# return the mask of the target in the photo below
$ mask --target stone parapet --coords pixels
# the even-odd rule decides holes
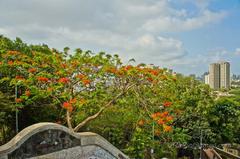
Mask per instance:
[[[128,159],[128,157],[102,137],[99,135],[91,132],[75,133],[71,131],[67,128],[61,125],[53,123],[40,123],[33,125],[26,128],[19,133],[10,141],[4,145],[0,146],[0,159],[22,159],[24,158],[39,159],[76,159]]]

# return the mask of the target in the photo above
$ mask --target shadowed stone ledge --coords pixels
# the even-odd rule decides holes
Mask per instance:
[[[102,137],[94,133],[88,132],[79,133],[75,133],[71,131],[67,128],[61,125],[53,123],[39,123],[28,127],[23,130],[19,133],[10,141],[6,144],[0,147],[0,159],[21,159],[25,158],[38,159],[45,159],[49,158],[54,159],[64,159],[68,158],[75,159],[128,159],[128,157]]]

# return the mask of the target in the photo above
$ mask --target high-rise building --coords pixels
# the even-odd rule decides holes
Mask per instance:
[[[209,84],[209,72],[205,72],[201,75],[202,81],[203,83],[208,84]]]
[[[228,62],[220,62],[220,88],[224,88],[229,89],[230,87],[230,63]]]
[[[205,84],[209,84],[209,74],[205,74],[204,77],[204,82]]]
[[[220,64],[218,63],[212,63],[211,65],[210,63],[209,72],[209,84],[212,89],[214,89],[218,90],[220,87]]]
[[[220,88],[224,88],[229,89],[230,87],[230,63],[228,62],[220,62],[218,63],[214,63],[210,64],[209,71],[209,84],[212,89],[219,90]]]

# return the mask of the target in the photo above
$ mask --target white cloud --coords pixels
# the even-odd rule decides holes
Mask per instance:
[[[177,32],[188,31],[200,28],[213,23],[221,21],[227,14],[222,11],[210,11],[208,8],[208,0],[201,1],[199,0],[194,3],[200,9],[193,13],[186,8],[177,8],[172,5],[172,1],[168,0],[162,0],[158,1],[154,0],[116,0],[112,1],[106,0],[101,0],[97,1],[91,0],[86,1],[82,0],[54,0],[50,1],[46,0],[36,0],[26,1],[10,0],[8,1],[0,1],[0,33],[13,38],[17,36],[31,43],[47,43],[52,47],[56,47],[60,49],[66,46],[73,48],[79,47],[96,51],[106,51],[112,53],[119,53],[125,59],[134,58],[141,62],[169,65],[188,64],[190,60],[186,58],[187,52],[182,41],[174,37],[162,36],[167,32]],[[193,3],[189,0],[184,0],[188,3]]]
[[[154,63],[157,64],[167,64],[172,61],[176,59],[179,59],[183,57],[187,54],[187,52],[184,48],[184,46],[182,42],[178,40],[172,38],[160,37],[162,36],[155,37],[149,34],[150,35],[144,35],[139,37],[132,43],[130,48],[126,48],[127,53],[128,52],[135,52],[134,54],[137,60]]]
[[[207,66],[211,63],[213,63],[223,61],[231,61],[231,58],[233,54],[228,50],[224,48],[217,48],[209,50],[208,51],[207,53],[202,53],[198,55],[197,54],[197,59],[200,59],[198,63],[196,64],[200,65],[204,65]]]
[[[143,26],[143,30],[144,29],[151,32],[161,32],[166,31],[170,32],[172,31],[177,32],[182,31],[186,31],[200,28],[211,23],[215,23],[220,21],[221,20],[226,16],[226,12],[221,12],[217,13],[209,11],[210,10],[205,10],[199,16],[182,18],[171,16],[159,17],[152,19],[148,20]]]
[[[0,27],[0,36],[2,34],[6,35],[10,33],[5,29]]]
[[[240,48],[236,48],[235,53],[236,55],[240,55]]]

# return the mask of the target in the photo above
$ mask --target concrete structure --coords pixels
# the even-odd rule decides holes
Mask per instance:
[[[230,63],[228,62],[220,62],[218,63],[214,63],[210,64],[209,71],[209,84],[211,88],[216,90],[223,89],[230,89],[231,84],[230,83]]]
[[[236,88],[240,88],[240,79],[238,80],[232,80],[231,83],[231,87]]]
[[[205,84],[209,84],[209,74],[205,74],[207,75],[204,75],[204,82]]]
[[[230,63],[228,62],[220,62],[220,88],[224,88],[229,89],[230,87]]]
[[[88,132],[79,133],[75,133],[71,131],[67,128],[63,126],[53,123],[39,123],[26,128],[19,133],[10,141],[6,144],[0,147],[0,159],[23,159],[27,158],[32,159],[129,159],[129,158],[106,140],[100,136],[94,133]]]
[[[220,88],[220,64],[216,63],[212,63],[211,65],[210,63],[209,72],[209,82],[210,88],[217,90]]]

